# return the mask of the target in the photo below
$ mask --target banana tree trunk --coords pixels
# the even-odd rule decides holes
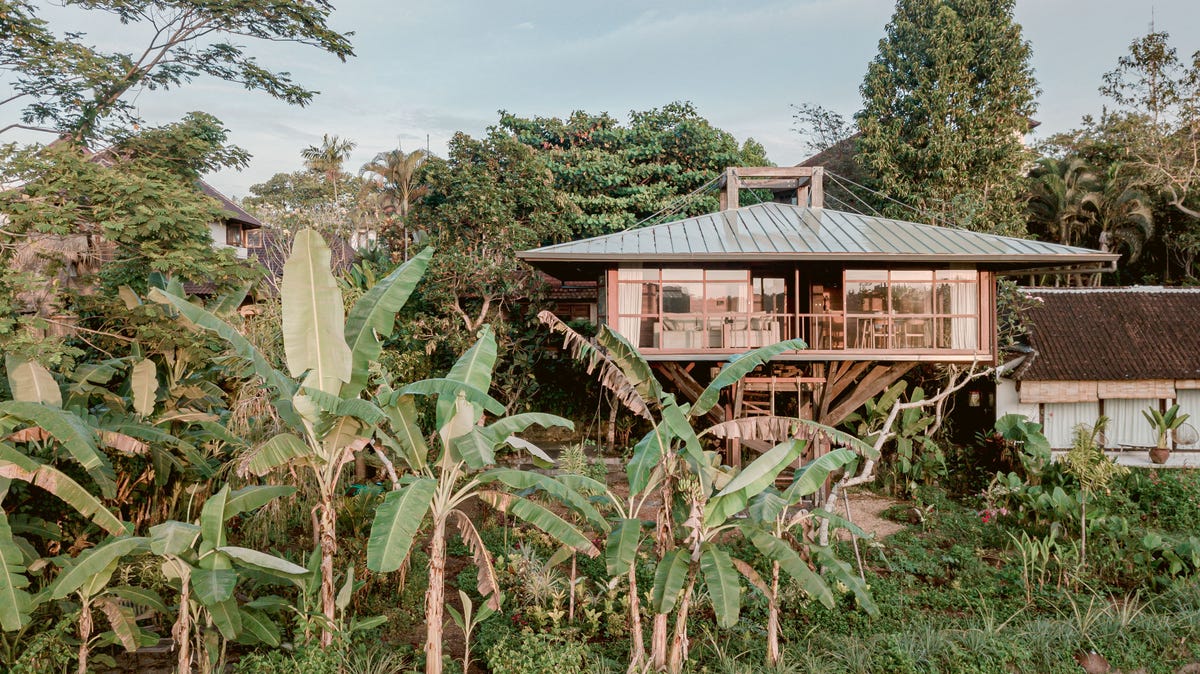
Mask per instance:
[[[643,671],[646,663],[646,654],[643,639],[643,632],[636,576],[636,562],[629,565],[628,576],[630,592],[631,647],[628,674],[633,674]]]
[[[93,626],[93,621],[91,609],[91,603],[89,599],[84,599],[82,603],[79,621],[79,629],[80,641],[78,655],[78,663],[77,674],[87,674],[88,669],[89,644]]]
[[[190,603],[190,579],[185,573],[181,581],[181,585],[178,614],[177,619],[172,629],[172,636],[178,650],[176,674],[191,674]]]
[[[772,576],[771,593],[768,599],[767,646],[767,668],[778,668],[780,661],[780,655],[779,632],[780,632],[778,599],[779,593],[780,566],[778,562],[772,562]]]
[[[672,674],[681,674],[683,670],[683,665],[687,661],[689,646],[687,623],[695,581],[695,571],[693,567],[689,575],[689,579],[679,603],[675,626],[675,633],[672,641],[668,671]]]
[[[663,672],[667,670],[668,648],[668,615],[659,613],[655,615],[653,620],[650,658],[653,669],[657,672]]]
[[[322,610],[330,626],[336,625],[336,592],[334,584],[334,559],[337,550],[336,527],[336,511],[332,498],[325,497],[319,507],[319,531],[321,546],[321,587],[320,591]],[[327,627],[322,631],[321,642],[322,647],[329,647],[333,640],[332,627]]]
[[[425,611],[427,626],[427,636],[424,649],[426,656],[426,674],[442,674],[442,651],[444,596],[445,556],[445,517],[436,517],[430,544],[429,584],[426,592]]]

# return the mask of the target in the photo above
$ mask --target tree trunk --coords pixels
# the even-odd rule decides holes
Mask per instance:
[[[606,432],[606,442],[608,451],[612,453],[615,449],[616,429],[616,424],[618,413],[618,406],[614,399],[610,404],[610,410]]]
[[[336,529],[336,511],[332,499],[324,499],[319,509],[319,515],[321,550],[321,604],[324,615],[331,626],[336,624],[336,592],[334,584],[334,558],[337,550]],[[322,647],[329,647],[333,640],[332,627],[327,627],[322,631],[321,642]]]
[[[656,672],[665,672],[667,668],[668,650],[668,615],[659,613],[654,615],[652,630],[651,651],[650,655],[652,667]]]
[[[427,626],[427,635],[424,649],[426,656],[426,674],[442,674],[442,651],[444,596],[445,554],[445,517],[437,517],[430,541],[429,581],[425,601],[425,611]]]
[[[767,668],[777,668],[780,662],[779,627],[779,608],[778,604],[780,569],[779,562],[772,562],[772,573],[771,594],[768,599],[767,646]]]
[[[190,649],[191,645],[190,632],[190,578],[185,574],[181,580],[181,585],[178,614],[177,619],[172,629],[172,636],[178,650],[176,674],[191,674],[191,656]]]
[[[689,644],[687,626],[687,622],[695,581],[695,569],[690,572],[689,579],[682,596],[676,616],[675,633],[672,641],[669,665],[669,674],[682,674],[683,666],[688,657]]]
[[[645,665],[646,658],[645,647],[643,639],[643,630],[640,612],[640,601],[638,595],[638,589],[636,577],[636,562],[629,565],[628,578],[630,589],[631,648],[630,655],[630,663],[626,674],[635,674],[642,671]]]
[[[79,627],[80,641],[78,655],[78,674],[87,674],[88,670],[89,643],[93,625],[90,600],[84,600],[82,603],[79,621]]]
[[[365,484],[368,477],[368,467],[364,448],[359,450],[354,454],[355,472],[355,481],[360,484]]]

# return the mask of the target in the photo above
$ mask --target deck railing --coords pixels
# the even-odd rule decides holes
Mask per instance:
[[[800,338],[814,351],[977,351],[979,317],[974,315],[853,314],[840,313],[801,314],[788,313],[713,315],[665,314],[658,328],[654,348],[664,351],[743,350],[769,345],[781,340]]]

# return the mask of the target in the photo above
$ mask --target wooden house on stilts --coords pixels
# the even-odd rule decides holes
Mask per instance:
[[[636,345],[664,380],[686,398],[695,399],[714,368],[734,354],[782,340],[801,338],[809,348],[781,355],[730,392],[717,416],[721,420],[761,414],[800,416],[834,426],[921,363],[994,363],[997,358],[996,282],[998,275],[1052,272],[1081,274],[1112,270],[1118,255],[1099,251],[825,209],[821,167],[729,168],[722,177],[720,212],[523,252],[520,258],[561,281],[598,283],[598,319]],[[744,206],[738,202],[740,189],[769,190],[776,200]],[[728,460],[740,463],[741,451],[735,442]]]

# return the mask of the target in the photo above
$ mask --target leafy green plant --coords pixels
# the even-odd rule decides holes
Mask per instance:
[[[460,602],[462,606],[461,613],[450,604],[446,607],[455,623],[464,634],[464,650],[462,662],[462,672],[465,674],[469,672],[471,661],[471,649],[472,635],[476,627],[490,618],[497,612],[488,605],[483,603],[476,612],[470,598],[465,592],[459,590]]]
[[[589,671],[586,667],[587,650],[583,645],[562,637],[546,634],[540,634],[525,630],[521,632],[510,634],[494,644],[487,652],[487,664],[493,674],[542,674],[549,671],[558,674],[585,674]]]
[[[550,460],[538,447],[514,435],[532,425],[574,427],[568,420],[549,414],[527,413],[504,416],[483,426],[484,411],[503,416],[504,407],[485,392],[490,388],[497,352],[494,334],[486,325],[480,332],[478,341],[460,357],[445,378],[424,380],[406,386],[397,391],[381,390],[381,398],[395,436],[383,436],[384,443],[395,449],[410,473],[398,488],[388,493],[376,510],[367,547],[367,568],[382,573],[397,571],[408,555],[418,531],[427,517],[432,526],[429,545],[429,565],[425,607],[427,630],[425,649],[427,674],[441,673],[447,526],[454,525],[472,554],[478,573],[478,592],[493,610],[500,610],[500,600],[492,556],[462,506],[473,498],[543,531],[564,546],[591,556],[600,555],[597,547],[573,525],[530,497],[534,492],[565,505],[603,531],[608,525],[593,505],[571,488],[568,479],[550,477],[538,472],[494,467],[496,449],[504,444],[527,451],[542,461]],[[432,453],[418,422],[414,396],[436,396],[436,444]]]
[[[807,348],[802,340],[785,341],[730,358],[692,405],[681,405],[659,385],[648,362],[621,335],[602,326],[593,345],[547,311],[538,318],[562,335],[575,358],[600,373],[600,380],[627,408],[645,418],[653,428],[636,446],[626,467],[630,496],[627,510],[614,501],[620,516],[606,543],[606,560],[611,576],[628,569],[631,595],[637,593],[633,564],[642,541],[640,520],[634,518],[651,489],[657,490],[659,502],[654,540],[657,565],[650,602],[654,617],[649,666],[679,673],[689,655],[688,619],[696,590],[706,591],[720,627],[731,628],[739,621],[741,589],[734,557],[717,542],[728,532],[741,531],[762,554],[779,563],[790,574],[801,579],[812,594],[833,605],[832,593],[775,529],[744,529],[736,517],[803,453],[807,442],[797,438],[802,428],[811,434],[822,433],[874,456],[874,449],[853,437],[809,421],[783,417],[732,420],[698,431],[694,427],[719,401],[722,390],[738,382],[756,368],[784,351]],[[720,468],[717,452],[704,450],[703,441],[751,433],[780,443],[744,467]],[[645,667],[637,602],[631,600],[631,668]],[[816,481],[810,492],[799,486],[796,495],[813,493],[829,474],[816,469],[799,479],[803,485]],[[852,459],[855,453],[847,451],[820,465],[822,469],[837,467],[838,459]],[[822,566],[839,568],[832,555],[824,556]],[[674,615],[674,634],[668,647],[668,621]]]
[[[1075,429],[1072,448],[1063,459],[1064,468],[1077,479],[1081,487],[1080,520],[1080,563],[1087,565],[1087,508],[1089,495],[1094,491],[1107,488],[1114,478],[1127,473],[1129,469],[1120,465],[1106,456],[1098,438],[1107,424],[1108,418],[1101,415],[1091,429],[1080,426]]]
[[[239,639],[277,647],[282,642],[279,627],[267,614],[281,605],[277,598],[264,597],[247,600],[236,592],[238,585],[251,576],[266,575],[286,584],[300,585],[309,572],[306,568],[270,554],[229,544],[225,523],[239,514],[256,509],[276,498],[292,493],[295,488],[283,486],[250,486],[231,492],[227,484],[206,500],[196,523],[169,521],[150,528],[149,547],[151,552],[162,559],[161,571],[178,592],[179,601],[176,620],[172,632],[177,651],[177,673],[191,673],[194,650],[202,672],[218,671],[224,659],[225,642]]]
[[[345,313],[340,289],[330,270],[330,249],[315,231],[305,230],[295,236],[292,253],[285,265],[281,290],[284,346],[289,375],[274,369],[259,350],[233,328],[208,311],[176,295],[156,290],[150,298],[174,307],[189,325],[220,335],[274,395],[274,407],[291,431],[276,435],[245,456],[238,469],[243,473],[261,475],[287,465],[307,474],[317,488],[319,499],[315,526],[321,548],[321,606],[329,625],[336,623],[334,558],[337,551],[337,501],[340,495],[340,479],[348,462],[367,445],[385,416],[376,406],[359,398],[369,382],[370,364],[379,358],[384,339],[393,333],[396,313],[404,306],[429,262],[433,250],[426,249],[379,281]],[[320,638],[328,646],[333,634],[326,629]]]
[[[1167,448],[1169,435],[1181,426],[1191,415],[1181,413],[1179,404],[1174,404],[1164,412],[1152,407],[1142,411],[1143,416],[1157,435],[1157,447],[1161,449]]]

